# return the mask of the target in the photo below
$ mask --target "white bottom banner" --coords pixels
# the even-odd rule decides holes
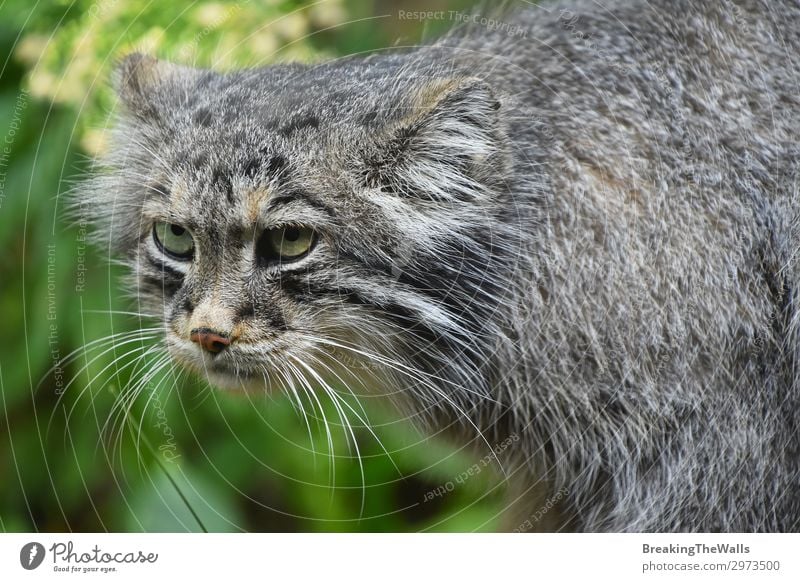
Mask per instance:
[[[202,580],[229,580],[250,579],[351,581],[470,580],[526,579],[557,580],[567,579],[598,580],[800,580],[800,534],[393,534],[1,534],[0,539],[0,580],[159,580],[196,575]]]

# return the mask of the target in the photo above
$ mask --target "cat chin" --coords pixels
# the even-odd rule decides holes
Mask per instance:
[[[273,392],[277,384],[259,372],[248,373],[248,371],[240,369],[236,371],[222,367],[206,366],[199,366],[195,363],[180,363],[200,378],[206,381],[211,387],[232,393],[243,393],[264,394]]]
[[[201,376],[213,387],[229,392],[258,393],[265,393],[272,392],[269,383],[265,381],[263,377],[258,377],[238,376],[232,373],[218,372],[211,370],[200,372]]]

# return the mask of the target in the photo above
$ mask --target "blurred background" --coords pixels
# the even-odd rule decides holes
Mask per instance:
[[[71,224],[64,216],[64,194],[79,183],[106,146],[105,129],[111,122],[115,101],[108,74],[119,57],[136,50],[187,64],[225,69],[289,60],[313,61],[426,41],[455,24],[451,11],[468,11],[474,2],[326,0],[319,2],[268,0],[157,2],[142,0],[6,0],[0,4],[0,141],[0,379],[0,531],[470,531],[495,529],[503,506],[490,466],[463,477],[476,460],[438,436],[426,437],[377,408],[364,410],[372,428],[354,426],[358,451],[334,422],[330,440],[321,422],[305,423],[286,396],[244,397],[221,393],[165,367],[139,330],[151,324],[129,313],[135,306],[121,293],[120,269],[86,242],[88,224]],[[407,12],[445,10],[444,18],[412,19]],[[130,398],[134,385],[142,388],[139,398]]]

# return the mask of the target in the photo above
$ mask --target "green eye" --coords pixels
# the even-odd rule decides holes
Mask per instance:
[[[153,233],[154,239],[158,247],[166,254],[176,259],[183,260],[191,260],[194,250],[194,242],[192,237],[188,230],[176,224],[172,224],[164,222],[158,222],[154,224]]]
[[[316,234],[311,228],[296,226],[287,226],[280,228],[272,229],[265,231],[258,242],[257,251],[259,258],[268,262],[282,261],[289,262],[300,259],[310,251],[316,240]]]

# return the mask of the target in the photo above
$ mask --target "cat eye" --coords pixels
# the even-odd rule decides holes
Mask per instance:
[[[269,262],[289,262],[297,260],[307,255],[316,242],[316,232],[311,228],[299,226],[287,226],[284,227],[266,230],[258,241],[257,252],[259,259]]]
[[[153,228],[153,236],[156,243],[160,250],[170,257],[180,260],[189,260],[193,257],[194,249],[194,241],[189,231],[178,225],[165,222],[156,222]]]

